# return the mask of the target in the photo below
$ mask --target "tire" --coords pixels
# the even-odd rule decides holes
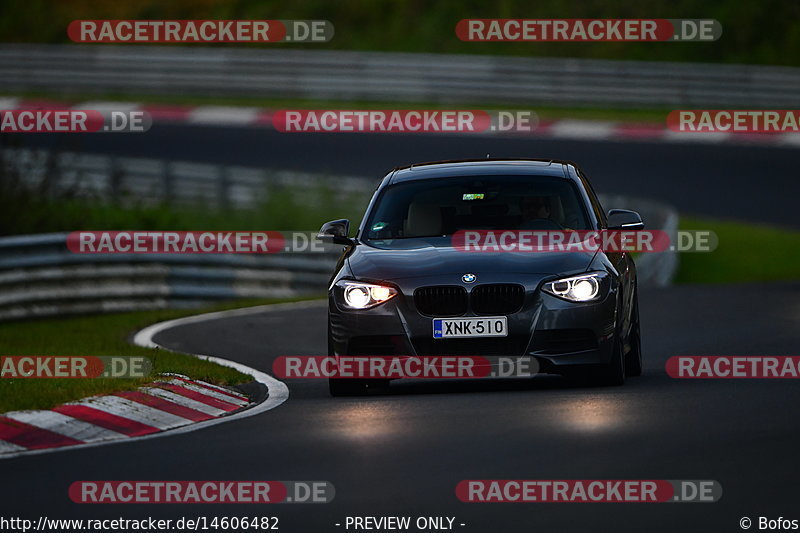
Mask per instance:
[[[617,338],[614,343],[612,359],[608,364],[602,366],[595,379],[596,384],[604,386],[622,386],[625,382],[626,371],[625,366],[625,358],[623,354],[623,347],[621,339]]]
[[[639,311],[638,300],[638,290],[634,294],[633,307],[633,319],[628,341],[631,350],[626,354],[625,367],[627,376],[641,376],[643,368],[640,331]]]

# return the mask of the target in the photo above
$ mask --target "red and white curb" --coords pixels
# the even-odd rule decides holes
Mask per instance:
[[[35,410],[11,412],[0,414],[0,454],[57,448],[125,439],[151,434],[223,416],[247,407],[251,404],[247,396],[232,390],[182,376],[174,375],[132,391],[121,392],[109,395],[92,397],[58,406],[50,410]]]
[[[178,375],[163,375],[160,380],[136,390],[87,398],[50,409],[0,413],[0,459],[174,435],[194,431],[222,423],[259,414],[278,406],[288,398],[288,389],[284,383],[262,372],[233,361],[207,355],[191,354],[196,357],[239,370],[266,386],[269,394],[263,402],[254,404],[243,394],[237,391]],[[318,301],[258,306],[197,315],[154,324],[138,332],[133,339],[134,344],[145,347],[166,349],[153,342],[153,337],[158,333],[173,327],[222,318],[324,305]]]
[[[634,123],[611,121],[564,119],[551,121],[541,120],[536,129],[529,132],[488,132],[477,134],[492,136],[501,135],[559,139],[628,141],[649,141],[711,144],[728,143],[774,145],[792,147],[800,146],[800,133],[781,133],[675,132],[658,123]],[[79,109],[133,111],[147,111],[155,123],[179,123],[216,126],[273,128],[272,118],[275,110],[255,107],[231,106],[193,106],[145,104],[128,102],[90,101],[75,104],[54,101],[0,97],[0,110],[40,108],[49,109]],[[474,132],[463,135],[476,135]]]

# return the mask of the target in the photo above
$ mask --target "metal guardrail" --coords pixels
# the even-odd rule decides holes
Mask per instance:
[[[74,254],[66,246],[66,233],[46,234],[0,238],[0,320],[87,313],[197,306],[214,301],[251,298],[276,298],[323,293],[341,248],[337,246],[326,252],[315,251],[272,254]],[[21,186],[57,197],[69,194],[125,205],[127,197],[137,204],[162,203],[201,206],[212,209],[249,209],[261,207],[276,189],[297,196],[298,203],[312,209],[322,201],[366,201],[377,183],[363,178],[211,164],[17,148],[0,149],[3,180],[13,178]]]
[[[797,107],[800,103],[800,69],[790,67],[492,56],[269,49],[149,46],[13,44],[0,46],[0,90],[7,92],[38,90],[59,93],[100,93],[266,97],[361,101],[394,101],[469,104],[492,103],[589,106],[606,105],[674,107]]]
[[[114,201],[124,205],[127,198],[139,204],[200,205],[213,208],[259,208],[277,191],[301,196],[303,205],[313,207],[327,201],[366,203],[378,179],[370,181],[362,177],[340,176],[253,167],[216,165],[204,163],[147,158],[117,157],[108,155],[24,148],[0,148],[0,179],[14,178],[22,185],[32,190],[44,191],[57,197],[66,193],[86,196],[103,201]]]
[[[212,301],[251,298],[275,298],[324,293],[340,247],[327,252],[304,252],[288,254],[241,255],[223,254],[194,255],[190,254],[74,254],[66,246],[66,233],[47,234],[0,238],[0,320],[74,314],[198,306]]]

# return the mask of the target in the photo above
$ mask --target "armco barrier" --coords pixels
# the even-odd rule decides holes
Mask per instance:
[[[745,108],[797,108],[800,104],[800,68],[766,66],[494,56],[363,52],[284,49],[263,49],[161,46],[0,44],[0,92],[43,91],[58,94],[124,94],[230,96],[358,101],[411,102],[454,104],[488,104],[598,106]]]
[[[324,293],[340,247],[331,247],[331,251],[282,254],[127,254],[74,254],[66,248],[66,232],[0,238],[0,320],[54,315],[195,306],[212,301],[252,298],[273,298]]]
[[[22,185],[33,190],[46,190],[55,195],[75,193],[105,201],[124,203],[126,199],[145,204],[162,203],[173,205],[201,205],[213,208],[259,208],[275,190],[301,193],[303,201],[312,206],[328,198],[335,201],[366,202],[372,190],[364,178],[349,176],[329,176],[324,174],[238,166],[226,166],[204,163],[146,158],[118,157],[98,154],[10,147],[0,149],[0,179],[16,179]]]

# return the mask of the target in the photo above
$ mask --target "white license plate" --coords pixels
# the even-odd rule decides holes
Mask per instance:
[[[507,336],[507,317],[503,316],[497,317],[463,318],[437,318],[433,319],[433,338],[439,338],[491,337],[503,337]]]

